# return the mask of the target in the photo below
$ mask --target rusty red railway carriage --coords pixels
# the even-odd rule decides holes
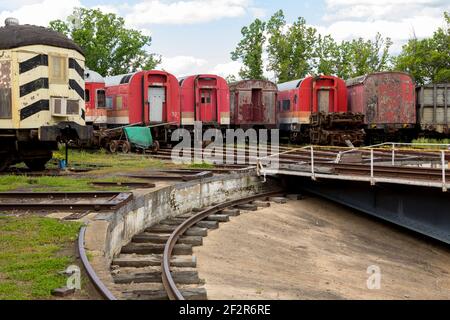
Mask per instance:
[[[278,125],[282,133],[288,133],[292,142],[310,142],[316,144],[327,144],[338,145],[343,144],[347,140],[356,145],[362,143],[364,133],[360,128],[363,116],[359,114],[355,115],[348,113],[347,98],[347,91],[345,81],[335,76],[320,75],[315,77],[309,76],[303,79],[295,80],[289,82],[278,84]]]
[[[164,71],[150,70],[115,76],[106,78],[106,102],[108,121],[108,127],[115,127],[127,125],[142,124],[149,125],[166,124],[167,126],[176,127],[180,125],[180,96],[178,80],[171,74]]]
[[[276,127],[276,110],[277,94],[278,90],[277,85],[270,81],[264,80],[243,80],[229,85],[230,93],[230,101],[231,123],[234,126],[244,128],[248,128],[252,127],[257,128],[265,128],[270,129]]]
[[[181,78],[179,82],[181,94],[180,96],[181,104],[181,125],[186,126],[190,126],[194,125],[194,121],[201,121],[204,127],[212,126],[217,127],[226,126],[230,125],[230,102],[228,83],[221,77],[216,75],[206,74],[199,74]]]
[[[415,85],[413,78],[408,73],[398,72],[381,72],[366,75],[351,79],[346,81],[348,91],[349,111],[365,113],[365,125],[368,136],[372,142],[385,140],[387,136],[391,135],[393,139],[402,134],[406,139],[410,136],[414,135],[416,126]]]
[[[107,123],[106,96],[105,81],[103,77],[98,73],[92,70],[85,70],[85,93],[86,115],[86,123],[95,127],[93,128],[99,128],[106,127]]]

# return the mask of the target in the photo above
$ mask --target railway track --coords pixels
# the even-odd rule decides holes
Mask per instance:
[[[248,211],[255,211],[263,207],[269,207],[271,202],[284,203],[289,199],[301,199],[300,195],[289,195],[282,197],[283,193],[279,191],[263,193],[216,205],[176,217],[170,218],[148,228],[143,232],[134,236],[129,244],[123,247],[119,255],[112,261],[111,272],[114,282],[115,292],[121,292],[114,297],[95,275],[91,276],[94,282],[106,299],[155,300],[182,300],[189,299],[196,300],[207,299],[207,293],[196,269],[197,262],[192,249],[203,244],[203,237],[207,236],[209,231],[219,228],[220,223],[228,222],[232,217]]]
[[[0,192],[0,210],[11,210],[15,211],[20,210],[92,210],[96,211],[107,210],[116,210],[125,205],[132,200],[134,194],[127,192]]]
[[[221,148],[218,148],[211,152],[204,154],[203,159],[214,163],[217,158],[226,160],[227,152],[234,157],[233,165],[255,164],[261,155],[258,152],[258,148],[253,146],[234,146],[230,153],[226,145]],[[335,161],[340,152],[352,152],[345,156],[352,154],[353,159],[348,160],[342,157],[342,161],[357,161],[361,163],[369,163],[371,156],[371,149],[360,149],[352,151],[352,148],[322,147],[314,147],[314,158],[316,163],[327,163]],[[399,149],[395,151],[395,161],[398,163],[407,162],[439,161],[440,156],[427,150],[405,150]],[[302,161],[308,161],[312,158],[309,148],[291,148],[283,146],[279,146],[276,152],[279,153],[279,164],[290,164]],[[388,149],[379,148],[373,151],[375,162],[391,162],[393,152]],[[172,155],[173,148],[169,147],[163,147],[155,154],[145,155],[156,159],[169,161],[173,160]],[[188,157],[194,160],[196,152],[204,153],[206,148],[187,148],[177,154],[180,157]],[[267,150],[269,155],[271,151],[271,146],[264,146]],[[450,161],[450,153],[448,153],[445,158]]]

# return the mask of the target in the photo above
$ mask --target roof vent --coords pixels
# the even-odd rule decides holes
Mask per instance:
[[[5,19],[5,26],[14,26],[19,25],[19,20],[15,18],[10,17]]]

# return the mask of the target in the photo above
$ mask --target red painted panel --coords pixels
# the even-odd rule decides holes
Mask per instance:
[[[167,123],[171,123],[177,127],[180,123],[180,90],[178,82],[175,76],[164,71],[150,70],[152,71],[142,71],[134,73],[130,78],[128,82],[122,81],[126,75],[110,78],[111,84],[107,85],[107,98],[112,99],[112,109],[108,110],[108,124],[113,125],[135,124],[142,123],[148,124]],[[150,110],[155,107],[152,104],[154,100],[149,95],[149,88],[161,88],[163,93],[162,115],[155,119],[150,115],[154,114]]]
[[[95,125],[101,125],[106,124],[106,117],[107,113],[106,109],[101,106],[104,106],[105,101],[99,101],[99,90],[104,92],[105,88],[105,82],[85,82],[86,99],[85,103],[86,107],[86,122],[91,123]],[[89,94],[89,100],[86,98]]]
[[[416,121],[415,94],[415,85],[411,76],[405,73],[397,72],[383,72],[381,73],[376,73],[353,79],[347,81],[349,101],[349,109],[353,112],[361,112],[365,114],[365,122],[370,126],[389,126],[415,125]]]
[[[304,79],[283,84],[279,84],[278,101],[278,122],[282,124],[289,124],[300,123],[309,124],[309,120],[310,114],[321,111],[330,113],[335,112],[347,112],[347,92],[344,80],[337,77],[320,75],[316,77],[308,77]]]
[[[230,107],[229,102],[230,96],[227,82],[222,77],[215,75],[202,74],[198,75],[190,76],[180,80],[181,94],[181,116],[183,125],[193,125],[193,121],[200,121],[211,124],[228,125],[230,117]]]
[[[269,81],[259,80],[244,80],[230,85],[231,106],[232,124],[236,126],[255,126],[274,127],[276,124],[276,112],[277,86],[273,83]]]

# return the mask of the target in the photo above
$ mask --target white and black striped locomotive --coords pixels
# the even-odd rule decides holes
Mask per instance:
[[[4,27],[0,27],[0,171],[15,163],[24,161],[28,167],[34,170],[44,169],[46,163],[52,158],[52,151],[57,149],[58,142],[62,142],[78,140],[89,140],[92,133],[92,128],[85,126],[85,120],[84,65],[85,61],[83,50],[72,41],[57,32],[42,27],[27,25],[19,25],[16,19],[7,19]]]

